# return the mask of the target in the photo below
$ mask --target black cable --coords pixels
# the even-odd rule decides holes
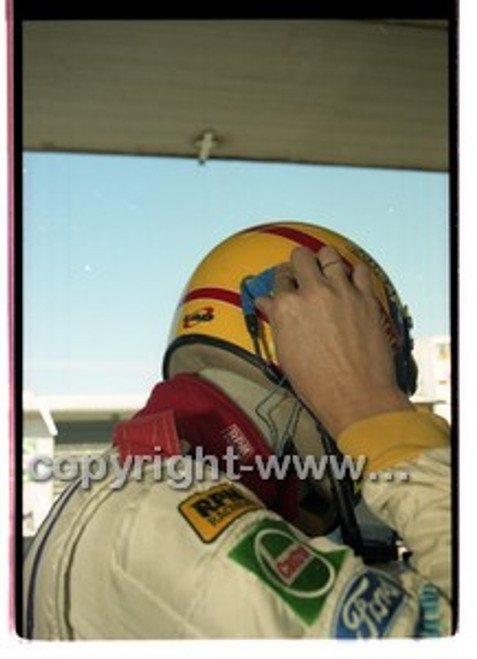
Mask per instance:
[[[343,541],[354,550],[355,554],[363,556],[364,550],[364,546],[360,528],[355,515],[352,487],[349,478],[343,475],[343,480],[339,481],[332,464],[332,461],[328,459],[327,466],[328,475],[337,506],[337,511],[340,524]],[[321,436],[325,452],[328,457],[334,456],[337,464],[342,457],[338,450],[334,441],[322,424],[315,420],[317,429]]]

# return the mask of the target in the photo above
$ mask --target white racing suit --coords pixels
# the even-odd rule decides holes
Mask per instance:
[[[365,452],[368,457],[368,468],[362,491],[369,510],[397,531],[413,554],[410,561],[376,566],[365,565],[349,548],[326,537],[308,538],[261,503],[261,499],[239,482],[221,476],[217,481],[206,474],[185,491],[160,478],[154,465],[145,466],[141,481],[131,476],[123,487],[114,487],[117,476],[113,473],[84,490],[79,482],[71,486],[56,503],[30,549],[24,568],[24,636],[41,639],[349,638],[439,636],[453,633],[451,607],[451,536],[450,455],[448,431],[436,416],[411,412],[387,414],[354,424],[338,439],[341,452],[357,457]],[[172,458],[163,461],[163,471]]]

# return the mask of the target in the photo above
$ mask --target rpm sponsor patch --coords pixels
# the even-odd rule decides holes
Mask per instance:
[[[349,584],[340,600],[333,625],[332,636],[340,638],[380,638],[386,636],[399,610],[405,601],[406,595],[399,585],[384,575],[375,571],[364,570]]]
[[[203,542],[208,543],[212,542],[234,521],[244,513],[262,508],[260,504],[250,499],[240,490],[232,484],[224,483],[204,491],[194,494],[181,503],[177,509]]]
[[[327,552],[319,552],[301,540],[285,522],[266,520],[257,524],[252,531],[233,548],[229,555],[232,559],[255,574],[263,582],[285,601],[285,602],[305,624],[312,625],[319,616],[328,595],[332,590],[343,561],[349,550],[342,550]]]

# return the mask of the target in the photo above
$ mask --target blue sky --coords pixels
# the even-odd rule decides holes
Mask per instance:
[[[370,252],[386,270],[414,316],[414,337],[449,333],[449,217],[448,176],[444,174],[372,169],[236,162],[212,160],[203,166],[190,159],[39,153],[24,154],[24,385],[38,395],[67,394],[145,394],[160,377],[160,366],[175,305],[192,270],[211,247],[235,231],[251,225],[275,219],[311,221],[345,234]]]

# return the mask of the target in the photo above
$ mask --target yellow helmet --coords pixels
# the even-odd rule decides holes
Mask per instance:
[[[180,373],[198,373],[205,368],[213,367],[233,372],[260,383],[277,384],[280,379],[280,371],[269,326],[265,318],[261,318],[261,350],[257,353],[257,344],[250,332],[244,316],[243,284],[255,277],[288,260],[295,246],[304,245],[316,252],[325,244],[334,247],[351,268],[362,261],[371,268],[375,292],[380,304],[388,336],[395,352],[396,374],[399,385],[407,394],[413,393],[416,382],[416,368],[411,356],[412,344],[409,333],[411,324],[409,316],[388,276],[370,255],[342,235],[322,227],[300,222],[275,222],[252,227],[237,233],[222,242],[205,257],[189,280],[176,311],[163,364],[163,372],[166,379]]]
[[[395,355],[396,377],[401,389],[410,395],[415,389],[417,370],[411,354],[410,319],[393,285],[381,267],[362,249],[338,233],[312,224],[295,222],[275,222],[252,227],[235,234],[221,243],[204,258],[191,277],[177,307],[163,364],[163,375],[167,379],[182,373],[198,374],[222,388],[253,420],[271,442],[272,450],[280,455],[289,439],[300,456],[320,456],[331,450],[329,444],[325,444],[326,432],[305,408],[296,408],[297,402],[278,364],[268,320],[255,310],[252,298],[273,291],[273,268],[289,260],[292,249],[303,244],[316,252],[324,245],[334,246],[350,269],[362,261],[371,269],[375,293],[379,301],[386,330]],[[362,554],[361,543],[351,508],[359,498],[359,487],[352,492],[352,484],[336,480],[328,473],[317,481],[314,477],[301,483],[298,526],[311,536],[328,532],[340,521],[344,538],[346,529],[349,544]],[[265,401],[274,403],[266,412],[263,406]]]

